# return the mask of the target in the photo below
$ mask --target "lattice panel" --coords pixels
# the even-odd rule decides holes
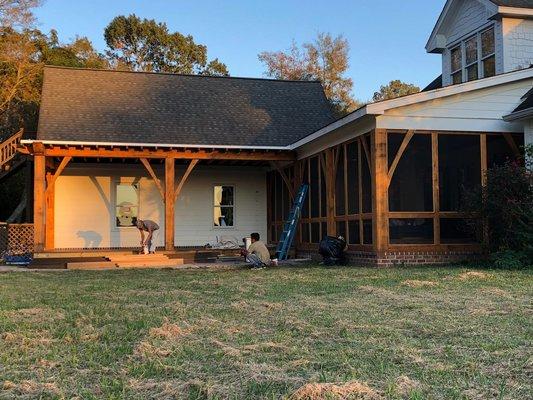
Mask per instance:
[[[20,254],[33,253],[34,247],[33,249],[34,235],[33,224],[7,224],[7,252],[12,255]]]

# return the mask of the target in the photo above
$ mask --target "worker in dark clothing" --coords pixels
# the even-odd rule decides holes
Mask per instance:
[[[145,220],[137,219],[136,225],[140,232],[141,238],[141,245],[145,253],[155,253],[155,244],[152,249],[152,240],[154,236],[154,232],[160,229],[159,228],[158,224],[151,220]],[[148,232],[148,234],[145,239],[145,232]]]

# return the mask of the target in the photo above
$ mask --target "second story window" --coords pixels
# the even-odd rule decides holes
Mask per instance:
[[[471,81],[481,78],[490,77],[496,75],[495,54],[495,45],[494,28],[492,27],[468,38],[457,45],[450,50],[451,76],[451,80],[453,84]]]

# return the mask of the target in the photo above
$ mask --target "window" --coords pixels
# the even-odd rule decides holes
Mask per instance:
[[[491,28],[481,33],[481,54],[483,67],[483,77],[488,77],[496,75],[495,66],[495,45],[494,28]]]
[[[495,35],[494,26],[461,42],[461,43],[450,49],[451,80],[453,84],[494,76],[496,74],[495,55]]]
[[[451,50],[451,62],[452,80],[453,84],[457,84],[462,83],[462,56],[461,45]]]
[[[233,186],[214,186],[214,227],[234,227],[234,211],[235,203],[234,201],[235,191]]]
[[[139,189],[137,184],[127,183],[116,183],[115,210],[116,227],[129,227],[136,226],[137,216],[138,218],[139,198]]]
[[[477,36],[475,36],[465,41],[465,47],[466,69],[466,80],[470,81],[478,79],[478,49],[477,44],[478,40]]]

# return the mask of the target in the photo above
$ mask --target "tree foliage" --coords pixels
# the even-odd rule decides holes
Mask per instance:
[[[116,16],[106,28],[104,34],[105,40],[109,48],[107,55],[114,62],[116,67],[137,71],[158,72],[166,72],[192,74],[229,75],[227,67],[217,59],[207,61],[207,50],[206,46],[195,43],[193,37],[189,35],[185,36],[178,32],[170,32],[165,24],[157,22],[152,19],[142,19],[133,14],[128,16]]]
[[[334,38],[328,33],[319,33],[314,42],[304,43],[300,49],[294,41],[288,51],[263,52],[258,55],[259,60],[266,65],[266,75],[278,79],[301,80],[318,80],[322,83],[326,96],[339,114],[344,114],[355,109],[358,105],[351,95],[353,81],[345,76],[349,66],[349,45],[347,40],[341,35]]]
[[[387,85],[381,86],[379,91],[374,93],[373,98],[374,102],[378,101],[387,100],[420,92],[420,88],[414,85],[409,83],[405,83],[399,80],[391,80]]]

